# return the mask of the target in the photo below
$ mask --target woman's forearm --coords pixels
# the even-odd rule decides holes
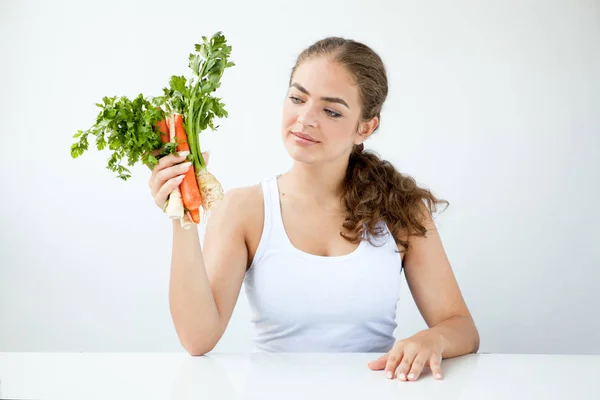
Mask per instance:
[[[180,221],[174,221],[172,259],[169,289],[170,309],[175,328],[181,342],[185,349],[193,355],[201,355],[211,350],[219,339],[221,332],[219,315],[214,298],[209,285],[197,229],[185,230],[179,226]]]
[[[474,323],[472,318],[463,316],[453,316],[434,326],[428,330],[438,335],[443,344],[443,349],[442,358],[451,358],[471,353],[475,353],[479,350],[480,339],[478,331]]]

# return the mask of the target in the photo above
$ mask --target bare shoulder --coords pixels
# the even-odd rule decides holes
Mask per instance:
[[[244,240],[248,251],[248,267],[251,263],[259,243],[262,232],[264,220],[264,206],[262,190],[260,183],[250,186],[240,187],[231,189],[226,192],[223,199],[216,205],[209,220],[212,220],[214,226],[219,226],[228,225],[244,236]]]
[[[235,217],[234,219],[241,222],[246,221],[263,208],[263,204],[262,191],[260,185],[256,184],[251,186],[241,187],[231,189],[226,192],[222,201],[215,207],[215,211],[225,212],[231,217]]]
[[[211,215],[225,213],[229,216],[234,216],[239,217],[245,215],[248,207],[256,196],[256,190],[255,186],[239,187],[233,188],[226,191],[223,198],[214,204],[211,210]],[[260,196],[260,187],[257,192]]]
[[[432,218],[432,215],[425,204],[421,203],[418,208],[419,210],[420,222],[427,231],[424,237],[417,235],[413,231],[409,233],[409,229],[405,226],[401,226],[398,231],[395,232],[396,237],[401,241],[408,244],[409,248],[405,249],[402,245],[398,244],[398,248],[405,258],[411,251],[411,249],[415,243],[421,242],[429,236],[437,233],[437,228]]]

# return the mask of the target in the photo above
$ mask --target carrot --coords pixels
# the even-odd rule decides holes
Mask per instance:
[[[167,122],[167,118],[163,120],[159,121],[156,125],[160,133],[160,138],[162,142],[166,144],[170,142],[170,137],[169,130]]]
[[[200,214],[199,209],[195,209],[197,210],[190,210],[190,215],[191,219],[195,224],[199,224],[200,220]]]
[[[168,118],[164,118],[166,119],[161,120],[156,123],[155,123],[154,127],[157,128],[160,134],[160,139],[163,144],[166,144],[170,142],[170,137],[169,122]],[[169,196],[163,210],[167,210],[167,208],[169,204],[170,196]],[[176,218],[176,215],[173,215],[172,218]]]
[[[184,206],[190,211],[198,210],[202,204],[202,199],[198,185],[194,168],[191,168],[186,171],[185,176],[180,185],[181,194]],[[183,151],[190,151],[185,130],[182,114],[176,113],[173,114],[175,130],[175,136],[178,142],[177,149],[178,152]]]

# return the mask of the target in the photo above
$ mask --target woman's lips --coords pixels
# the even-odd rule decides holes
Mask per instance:
[[[292,135],[294,135],[296,143],[306,146],[309,145],[313,145],[319,143],[319,142],[315,140],[312,136],[298,132],[291,131]]]

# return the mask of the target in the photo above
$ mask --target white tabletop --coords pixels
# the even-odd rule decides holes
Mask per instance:
[[[507,355],[485,354],[470,355],[444,361],[442,367],[446,378],[437,382],[428,373],[414,383],[386,379],[381,371],[375,372],[368,369],[367,362],[376,358],[379,354],[299,354],[281,353],[211,354],[201,357],[192,357],[184,353],[0,353],[0,399],[244,399],[277,400],[308,399],[470,399],[600,399],[600,356],[534,355]]]

